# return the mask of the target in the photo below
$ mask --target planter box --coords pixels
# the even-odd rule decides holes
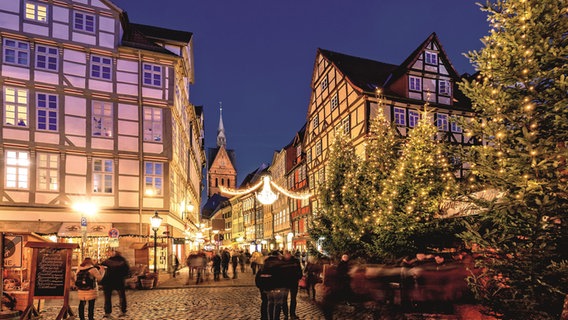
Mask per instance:
[[[140,280],[141,284],[141,288],[144,289],[152,289],[154,286],[154,279],[142,279]]]

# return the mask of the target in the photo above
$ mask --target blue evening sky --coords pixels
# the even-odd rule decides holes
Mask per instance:
[[[131,22],[192,32],[194,45],[195,83],[190,89],[190,102],[204,106],[206,148],[215,147],[219,115],[219,101],[223,102],[223,117],[227,138],[227,148],[235,150],[239,182],[262,163],[271,163],[273,152],[287,145],[305,122],[310,96],[310,84],[317,47],[387,63],[399,64],[432,33],[436,32],[451,61],[459,73],[474,73],[473,68],[463,53],[482,48],[480,40],[488,31],[486,16],[472,0],[207,0],[110,0],[128,13]]]

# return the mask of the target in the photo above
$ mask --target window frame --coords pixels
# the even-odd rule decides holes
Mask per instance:
[[[342,131],[344,135],[348,135],[350,132],[351,127],[350,126],[350,115],[348,115],[342,119],[341,122]]]
[[[339,104],[339,98],[337,93],[335,93],[333,97],[331,99],[330,106],[331,104],[331,109],[332,111],[338,108]]]
[[[91,34],[95,34],[97,30],[96,15],[81,11],[74,10],[76,11],[73,11],[73,16],[72,27],[73,31],[77,31],[86,33]],[[87,19],[87,18],[91,18],[92,20],[92,30],[88,30]],[[78,15],[82,16],[81,19],[83,20],[79,26],[78,25]]]
[[[151,190],[153,195],[158,196],[163,196],[164,178],[164,170],[165,164],[162,162],[148,161],[144,161],[144,185],[145,193]],[[159,167],[161,171],[160,173],[155,173],[159,170],[155,170]]]
[[[160,65],[148,63],[143,63],[142,70],[143,75],[142,80],[143,85],[146,86],[161,88],[162,87],[163,79],[163,67]],[[150,83],[146,83],[147,77],[148,74],[149,76]],[[158,76],[159,78],[157,79],[158,83],[156,85],[156,81],[155,77]],[[146,70],[145,67],[150,67],[150,70]],[[155,68],[159,68],[159,70],[155,70]]]
[[[422,90],[422,77],[413,76],[409,76],[409,89],[410,91],[414,91],[421,92]]]
[[[114,160],[105,158],[93,158],[92,173],[92,189],[94,194],[104,194],[108,195],[113,194],[114,188]],[[108,182],[110,177],[110,191],[107,191],[106,187]],[[97,170],[97,162],[101,162],[100,166],[101,170]],[[96,184],[98,179],[101,188],[102,187],[100,191],[96,188],[100,186]],[[110,162],[110,171],[107,170],[107,166]]]
[[[42,3],[39,3],[35,1],[25,1],[24,6],[24,19],[28,21],[31,21],[44,24],[48,23],[49,16],[48,11],[49,10],[48,6]],[[40,15],[40,8],[43,8],[45,13],[44,20],[41,20]],[[29,12],[30,14],[29,10],[33,10],[33,17],[30,17]],[[33,5],[33,8],[29,7]]]
[[[4,185],[6,189],[29,190],[30,184],[30,152],[23,150],[7,149],[4,154],[5,170],[5,181]],[[14,157],[10,157],[10,153],[14,153]],[[21,155],[26,155],[26,157],[22,159]],[[10,184],[12,181],[13,185]],[[25,163],[20,163],[23,161]],[[14,177],[11,179],[12,175]]]
[[[10,65],[19,66],[29,66],[30,60],[30,44],[29,42],[3,37],[3,62]],[[13,42],[15,45],[9,45],[8,42]],[[20,45],[25,45],[26,48],[21,48]],[[25,63],[20,61],[20,59],[25,59]],[[8,52],[13,52],[13,54],[9,55]],[[20,54],[23,54],[23,57],[20,57]],[[11,61],[7,58],[14,59]]]
[[[451,83],[450,81],[445,79],[440,79],[442,80],[438,80],[438,93],[441,95],[450,96],[451,94]],[[444,88],[442,85],[444,82]]]
[[[109,102],[99,101],[92,101],[91,128],[91,136],[95,137],[106,138],[113,138],[114,134],[114,125],[113,116],[114,108],[113,103]],[[97,120],[96,116],[100,117],[100,120]],[[108,132],[109,127],[110,129],[110,135]]]
[[[48,71],[58,72],[59,68],[59,49],[55,47],[37,44],[35,47],[35,68]],[[41,52],[39,48],[45,48],[45,52]],[[46,64],[44,66],[40,66],[40,63]],[[54,66],[54,68],[50,68],[50,64]],[[55,53],[48,51],[55,50]],[[46,61],[39,61],[43,59],[42,58]]]
[[[96,55],[91,55],[90,60],[90,73],[89,71],[90,78],[95,79],[107,81],[113,81],[113,74],[112,76],[113,70],[112,66],[113,64],[113,58],[111,57]],[[108,78],[104,76],[108,73]],[[106,63],[107,59],[110,63]],[[98,75],[95,74],[98,73]]]
[[[26,88],[9,87],[5,86],[3,91],[4,97],[4,125],[7,126],[20,127],[29,128],[29,92]],[[23,103],[19,101],[22,97],[19,95],[19,91],[25,93],[25,100]],[[13,119],[11,119],[13,123],[8,123],[8,112],[13,113]],[[8,90],[13,90],[14,92],[12,100],[8,98]],[[19,115],[23,113],[26,117],[22,120]],[[25,121],[21,125],[20,121]],[[11,111],[8,110],[12,107]]]
[[[431,51],[425,51],[424,56],[425,54],[424,59],[425,63],[431,65],[438,65],[438,53]]]
[[[317,157],[321,156],[322,152],[322,141],[320,140],[318,141],[317,141],[315,145],[315,149],[316,157]]]
[[[312,125],[314,129],[318,128],[319,126],[319,116],[320,115],[316,114],[313,119],[312,121]]]
[[[150,107],[144,107],[143,141],[149,142],[162,143],[163,141],[163,112],[162,108]],[[159,136],[155,132],[159,130]],[[159,115],[159,119],[155,118]]]
[[[463,129],[459,124],[457,121],[458,121],[458,118],[462,118],[458,116],[454,116],[450,118],[450,128],[451,132],[456,133],[463,133]]]
[[[445,132],[449,131],[449,115],[445,113],[436,113],[436,125],[438,129],[438,131],[442,131]]]
[[[58,95],[49,93],[37,92],[36,95],[36,129],[39,131],[58,132],[59,108],[59,99]],[[45,106],[40,105],[40,101],[45,100]],[[45,96],[45,99],[41,99],[40,96]],[[54,108],[49,107],[54,103]],[[41,128],[42,122],[45,127]],[[52,119],[54,119],[54,124],[52,124]],[[40,114],[44,111],[45,115]],[[42,121],[43,117],[47,120]],[[49,98],[55,98],[52,100]],[[54,128],[51,127],[54,126]]]
[[[322,91],[328,88],[329,86],[328,77],[329,76],[325,75],[321,82],[321,89]]]
[[[413,128],[417,126],[420,120],[420,113],[416,110],[408,110],[408,126],[412,128]]]
[[[37,172],[37,185],[36,187],[38,191],[49,192],[59,192],[59,172],[60,162],[58,154],[50,153],[38,152],[36,160]],[[51,187],[53,184],[51,179],[55,179],[55,187],[53,188]],[[42,158],[44,155],[46,158],[44,161]],[[42,178],[46,180],[42,183]],[[42,187],[43,184],[46,187]],[[54,171],[55,175],[52,174]],[[55,164],[55,166],[51,165]]]
[[[407,122],[406,119],[406,110],[405,108],[395,107],[393,109],[393,119],[395,123],[395,125],[400,126],[406,126]]]

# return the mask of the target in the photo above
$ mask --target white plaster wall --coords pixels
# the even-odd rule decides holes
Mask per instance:
[[[36,82],[40,82],[52,84],[58,84],[59,82],[59,74],[57,73],[41,71],[36,69],[34,73],[34,78]]]
[[[52,34],[54,38],[62,39],[65,40],[69,40],[69,29],[68,25],[61,24],[57,23],[53,23],[52,26]]]
[[[113,196],[100,196],[96,194],[93,194],[92,200],[97,203],[100,208],[103,207],[114,207],[115,205]]]
[[[425,70],[432,72],[437,72],[437,66],[427,65],[426,63],[425,68]]]
[[[121,119],[133,120],[137,121],[138,119],[138,106],[136,105],[125,104],[119,103],[118,106],[118,118]]]
[[[166,45],[163,47],[175,54],[181,56],[181,48],[178,46],[170,45]]]
[[[430,92],[431,95],[433,95],[437,92],[436,81],[435,79],[425,78],[423,78],[423,91],[426,92]]]
[[[451,104],[451,101],[449,97],[441,96],[439,98],[439,103],[448,105]]]
[[[126,71],[132,72],[138,74],[138,63],[135,61],[121,59],[117,59],[117,70]]]
[[[70,82],[72,87],[84,88],[86,87],[85,82],[85,78],[74,76],[69,75],[65,75],[65,79],[66,79]]]
[[[67,193],[78,194],[85,194],[87,189],[86,183],[86,178],[81,176],[74,176],[68,175],[69,171],[67,169],[65,177],[65,192]],[[80,174],[85,174],[86,172],[86,167],[85,170]],[[67,160],[67,164],[71,161]]]
[[[117,87],[117,93],[122,94],[137,96],[138,94],[138,86],[136,85],[127,84],[121,83],[117,83],[116,89]]]
[[[420,60],[417,60],[413,66],[411,67],[414,69],[422,70],[423,64],[424,63]]]
[[[138,192],[126,192],[122,191],[120,192],[119,201],[119,206],[122,207],[138,207],[138,196],[139,198]]]
[[[119,120],[118,123],[118,134],[122,135],[137,136],[138,136],[138,122],[131,121],[127,121]]]
[[[91,142],[91,147],[95,149],[113,150],[114,148],[114,140],[112,139],[93,138]]]
[[[409,98],[414,99],[422,100],[420,99],[422,99],[422,94],[418,92],[409,92]]]
[[[134,152],[138,152],[138,139],[133,137],[122,136],[118,136],[118,149],[120,150]]]
[[[133,73],[127,72],[118,71],[116,77],[117,82],[123,82],[133,84],[137,84],[138,82],[138,75],[137,73]]]
[[[93,46],[96,45],[96,36],[92,35],[85,34],[76,32],[73,32],[72,35],[72,40],[78,42],[93,45]]]
[[[134,191],[138,191],[138,185],[139,181],[138,177],[126,176],[119,176],[119,182],[118,180],[119,186],[119,191],[120,189],[122,194],[122,190]],[[138,193],[136,193],[135,195],[137,199],[138,197]]]
[[[19,16],[15,14],[6,13],[4,12],[0,12],[0,25],[4,28],[12,30],[19,31]],[[12,1],[7,1],[3,0],[5,1],[0,1],[0,3],[5,4],[6,2],[10,2]],[[18,2],[15,3],[18,4]]]
[[[162,90],[144,87],[142,89],[142,96],[146,98],[162,99]]]
[[[86,134],[86,120],[83,118],[79,118],[70,116],[66,116],[65,119],[65,134],[68,135],[74,135],[85,136]]]
[[[25,191],[27,192],[17,191],[5,190],[5,193],[16,203],[29,203],[30,201],[29,192]]]
[[[113,92],[113,83],[109,81],[103,81],[99,80],[89,79],[88,81],[89,85],[89,89],[111,93]]]
[[[30,78],[30,69],[9,65],[4,64],[2,67],[2,76],[7,77],[20,79],[25,80],[29,80]]]
[[[87,0],[74,0],[71,2],[75,2],[84,4],[88,5],[89,1]]]
[[[120,172],[120,174],[133,175],[138,175],[139,173],[139,161],[137,160],[124,159],[120,159],[118,163],[118,172]],[[131,190],[137,190],[138,188],[134,189]]]
[[[108,7],[104,4],[98,0],[91,0],[91,5],[97,7],[108,9]]]
[[[23,130],[11,129],[7,127],[3,128],[3,138],[6,139],[12,139],[25,141],[29,141],[29,131],[27,130]]]
[[[448,72],[445,66],[446,65],[441,64],[439,67],[439,73],[441,74],[448,75]]]
[[[151,198],[146,197],[144,198],[143,199],[143,207],[162,208],[163,208],[164,204],[164,202],[163,198],[149,197]]]
[[[82,148],[86,147],[86,138],[82,137],[72,136],[67,135],[69,136],[66,136],[66,139],[70,141],[74,146],[78,147],[82,147]],[[69,143],[65,141],[65,145],[69,145]]]
[[[54,5],[53,7],[52,5],[52,17],[54,21],[56,21],[68,23],[69,21],[69,9],[62,7]]]
[[[87,165],[87,160],[86,156],[68,155],[67,154],[65,161],[66,162],[65,171],[67,174],[71,174],[86,175]],[[87,181],[85,179],[83,176],[83,181]]]
[[[86,73],[86,66],[83,60],[83,63],[77,63],[68,61],[64,61],[63,64],[63,71],[64,73],[81,77],[85,77]]]
[[[81,97],[71,96],[65,96],[65,114],[70,115],[74,115],[79,116],[86,117],[86,99]]]
[[[99,33],[99,46],[107,48],[114,48],[115,46],[115,38],[113,34],[103,33]]]
[[[36,132],[34,139],[35,142],[55,144],[59,145],[59,134],[55,133],[43,132]]]
[[[49,203],[58,197],[58,193],[48,193],[36,192],[35,195],[35,203],[40,204],[47,204]]]
[[[16,13],[19,13],[20,9],[20,1],[16,1],[12,0],[10,1],[0,1],[0,10],[8,11]],[[0,21],[1,23],[1,19]]]
[[[23,23],[23,31],[29,33],[41,35],[47,37],[49,34],[49,28],[45,25],[40,25],[27,23]]]
[[[86,53],[70,49],[64,49],[63,56],[63,57],[65,61],[69,61],[76,62],[82,64],[86,64]]]
[[[163,152],[163,146],[162,144],[152,143],[144,143],[143,146],[143,152],[151,153],[160,154]]]
[[[99,30],[108,32],[112,34],[114,34],[115,22],[115,20],[111,18],[103,16],[99,16]]]

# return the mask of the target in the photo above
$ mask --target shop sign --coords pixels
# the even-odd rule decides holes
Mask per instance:
[[[13,268],[22,268],[22,258],[23,236],[4,236],[4,267]]]
[[[173,244],[179,245],[181,244],[185,244],[185,239],[181,238],[174,238],[173,240]]]

